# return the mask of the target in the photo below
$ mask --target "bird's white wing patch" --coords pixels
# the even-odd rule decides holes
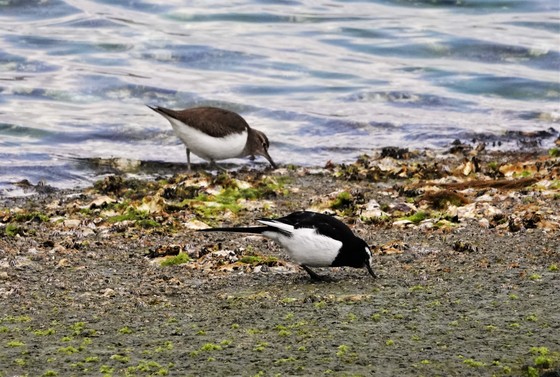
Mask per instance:
[[[289,233],[292,234],[294,231],[294,226],[292,225],[273,220],[258,220],[258,222],[262,223],[262,224],[270,226]]]
[[[287,236],[281,233],[270,231],[266,231],[261,234],[274,240],[280,244],[287,250],[294,262],[312,267],[327,267],[331,265],[337,256],[339,251],[342,246],[342,242],[317,233],[315,229],[311,228],[299,228],[295,229],[291,226],[286,224],[282,224],[285,228],[290,226],[291,232],[291,236]],[[265,224],[278,228],[278,222],[271,223]]]

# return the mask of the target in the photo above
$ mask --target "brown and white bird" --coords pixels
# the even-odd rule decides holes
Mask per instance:
[[[264,133],[250,127],[243,117],[232,111],[214,107],[197,107],[178,111],[160,107],[146,106],[163,116],[169,121],[175,133],[186,147],[188,170],[191,171],[190,152],[210,162],[212,166],[217,166],[216,161],[232,158],[250,156],[253,160],[256,155],[264,156],[275,169],[276,165],[268,153],[269,141]]]

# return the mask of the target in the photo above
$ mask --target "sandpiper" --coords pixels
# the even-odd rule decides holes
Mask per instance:
[[[349,227],[335,217],[319,213],[304,211],[298,211],[284,217],[273,219],[265,218],[256,220],[266,226],[250,227],[210,228],[199,230],[205,232],[232,232],[260,234],[277,242],[287,250],[291,258],[300,265],[310,276],[314,280],[324,280],[321,276],[312,271],[309,267],[328,267],[347,266],[357,268],[366,267],[369,273],[375,278],[376,276],[371,267],[373,260],[372,253],[366,242],[355,235]]]
[[[215,161],[238,157],[251,156],[252,160],[257,155],[263,155],[275,169],[276,165],[268,153],[269,143],[268,139],[263,132],[251,128],[245,120],[237,113],[216,107],[198,107],[177,111],[161,107],[146,106],[163,116],[169,121],[176,134],[186,147],[188,170],[191,171],[190,152],[210,162],[212,166],[217,166]]]

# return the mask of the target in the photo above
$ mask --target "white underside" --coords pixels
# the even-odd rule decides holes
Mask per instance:
[[[343,242],[341,242],[317,233],[315,229],[307,228],[302,228],[294,229],[293,226],[273,221],[260,221],[261,223],[284,230],[293,235],[287,236],[279,233],[266,231],[261,234],[277,242],[285,248],[294,262],[312,267],[325,267],[330,266],[337,256]]]
[[[208,161],[212,160],[216,161],[230,158],[241,157],[243,151],[247,142],[248,133],[245,131],[241,133],[237,133],[221,138],[212,137],[173,118],[166,116],[174,129],[175,133],[192,153]]]

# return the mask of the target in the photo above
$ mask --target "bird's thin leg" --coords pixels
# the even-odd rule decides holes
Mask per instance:
[[[313,271],[308,267],[307,266],[302,264],[301,266],[310,276],[313,281],[325,281],[325,278],[319,275]]]
[[[216,160],[211,160],[210,162],[210,166],[211,168],[215,168],[216,170],[220,170],[224,172],[227,172],[227,169],[220,166],[214,161]]]
[[[188,172],[191,172],[191,167],[190,156],[190,152],[189,148],[186,148],[187,162],[188,169],[187,167]]]

